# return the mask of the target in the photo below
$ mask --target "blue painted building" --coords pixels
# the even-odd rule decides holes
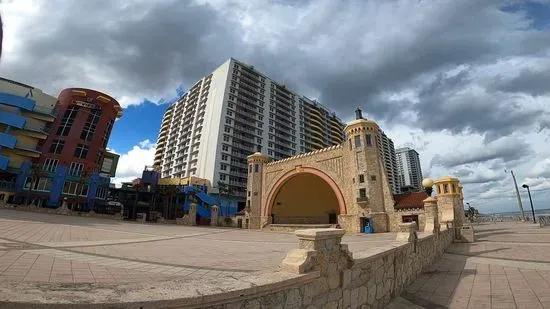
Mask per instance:
[[[0,78],[0,200],[7,202],[13,202],[15,194],[23,194],[23,187],[25,179],[32,169],[33,163],[38,160],[42,152],[42,145],[48,136],[48,132],[55,118],[55,107],[57,98],[43,93],[40,89],[8,79]]]

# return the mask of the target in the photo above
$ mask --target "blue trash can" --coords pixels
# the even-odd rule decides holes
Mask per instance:
[[[364,233],[371,234],[369,233],[373,233],[373,230],[371,225],[370,224],[366,224],[368,225],[365,225],[364,229]]]

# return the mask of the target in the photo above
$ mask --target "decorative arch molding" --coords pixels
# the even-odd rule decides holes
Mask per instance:
[[[309,167],[295,166],[297,167],[287,172],[280,177],[271,188],[267,197],[263,216],[270,216],[271,214],[276,195],[286,182],[292,178],[298,175],[306,173],[316,175],[324,181],[330,186],[334,193],[337,199],[339,206],[340,211],[340,215],[347,214],[345,202],[344,197],[336,181],[331,177],[324,172],[316,168]]]

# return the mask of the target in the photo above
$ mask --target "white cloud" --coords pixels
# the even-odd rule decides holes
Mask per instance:
[[[117,168],[116,177],[111,180],[119,187],[121,183],[131,181],[141,176],[145,166],[150,166],[153,164],[156,145],[152,143],[147,139],[132,147],[127,153],[121,154],[119,160]]]
[[[156,144],[151,142],[149,139],[147,139],[138,143],[139,146],[144,149],[148,149],[155,148],[156,146]]]

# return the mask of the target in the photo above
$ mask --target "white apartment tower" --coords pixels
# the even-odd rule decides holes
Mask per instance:
[[[154,164],[161,173],[161,177],[169,177],[178,178],[192,176],[208,179],[214,184],[220,181],[228,185],[234,195],[244,197],[246,193],[247,177],[247,156],[255,152],[261,152],[276,160],[342,143],[344,124],[336,115],[317,102],[297,94],[249,66],[234,59],[229,59],[211,74],[201,79],[167,109],[163,118],[158,138]]]
[[[396,149],[397,161],[397,165],[399,172],[399,180],[401,192],[422,191],[422,187],[421,183],[423,178],[422,173],[418,152],[415,150],[407,147]]]

